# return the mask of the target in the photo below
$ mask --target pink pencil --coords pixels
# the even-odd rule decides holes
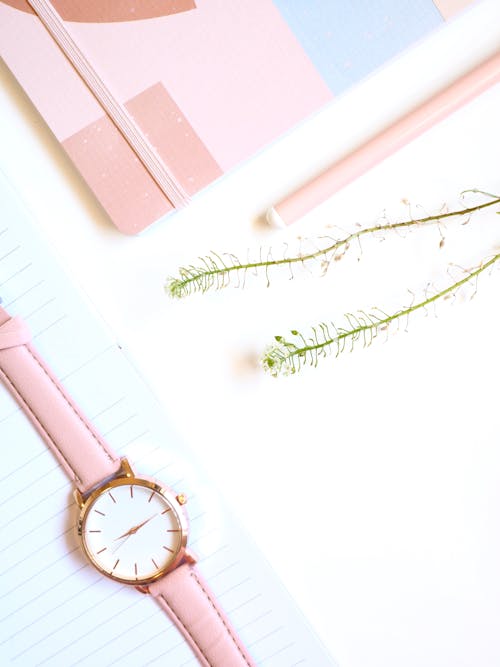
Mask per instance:
[[[500,80],[500,51],[492,57],[461,77],[444,90],[429,99],[364,144],[330,167],[317,177],[309,182],[268,210],[267,218],[270,223],[280,226],[291,224],[328,199],[336,192],[455,111]]]

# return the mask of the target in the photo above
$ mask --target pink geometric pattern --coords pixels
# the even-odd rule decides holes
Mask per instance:
[[[101,0],[52,0],[52,4],[63,20],[75,22],[104,23],[145,19],[160,17],[191,10],[196,8],[195,0],[115,0],[108,2]],[[22,11],[35,13],[26,0],[0,0],[0,1]]]
[[[125,106],[135,121],[182,188],[191,196],[220,176],[223,172],[182,112],[161,83],[157,83],[127,102]]]
[[[157,185],[116,127],[106,115],[100,119],[84,128],[61,143],[117,227],[126,234],[135,234],[147,225],[152,223],[171,210],[173,206]]]

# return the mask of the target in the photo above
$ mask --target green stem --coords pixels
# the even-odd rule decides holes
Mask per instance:
[[[348,330],[343,330],[334,337],[326,337],[324,341],[306,344],[299,348],[294,344],[283,340],[280,336],[276,338],[280,344],[271,348],[265,355],[263,361],[265,368],[275,375],[287,364],[291,363],[291,372],[295,372],[294,358],[298,358],[299,362],[309,356],[313,361],[317,359],[318,352],[335,344],[339,350],[344,341],[349,338],[357,339],[361,335],[371,331],[374,335],[398,319],[406,317],[418,310],[424,308],[454,292],[477,277],[500,260],[500,252],[469,273],[465,277],[433,295],[419,302],[388,316],[381,318],[377,317],[368,323],[353,327]],[[292,333],[299,336],[298,332]]]
[[[288,258],[263,260],[245,263],[236,263],[232,265],[218,265],[212,260],[213,268],[188,267],[180,270],[181,277],[172,279],[167,283],[167,288],[172,296],[184,296],[189,293],[189,287],[194,283],[198,283],[203,291],[212,285],[208,282],[211,278],[229,276],[232,272],[245,271],[262,268],[268,269],[284,265],[292,265],[298,263],[302,263],[332,254],[342,248],[347,248],[351,242],[364,236],[376,233],[391,231],[437,223],[442,220],[470,215],[478,211],[500,203],[500,196],[491,201],[460,210],[394,223],[390,223],[383,225],[375,225],[358,230],[322,249],[306,254],[302,254]],[[213,255],[221,261],[218,255]],[[204,282],[205,288],[201,287]]]

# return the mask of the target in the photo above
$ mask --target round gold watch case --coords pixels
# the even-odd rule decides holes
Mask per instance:
[[[179,565],[184,559],[191,560],[191,555],[186,552],[188,533],[188,521],[182,506],[186,503],[184,494],[175,495],[170,489],[161,485],[155,480],[145,477],[135,477],[131,471],[126,461],[124,461],[126,471],[123,476],[116,477],[94,490],[89,496],[84,498],[76,491],[75,495],[80,508],[77,525],[77,530],[82,548],[87,558],[97,570],[106,576],[118,582],[136,586],[142,586],[153,582],[162,577]],[[99,497],[104,494],[109,494],[112,490],[125,485],[144,487],[159,494],[175,514],[181,533],[179,546],[176,552],[165,567],[160,567],[154,575],[143,578],[139,577],[134,580],[124,579],[109,571],[102,568],[88,548],[84,535],[86,522],[89,512]]]

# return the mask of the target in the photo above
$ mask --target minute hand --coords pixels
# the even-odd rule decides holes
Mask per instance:
[[[131,528],[126,532],[113,540],[115,541],[136,533],[138,530],[150,521],[157,515],[155,514],[150,517],[141,523]]]

